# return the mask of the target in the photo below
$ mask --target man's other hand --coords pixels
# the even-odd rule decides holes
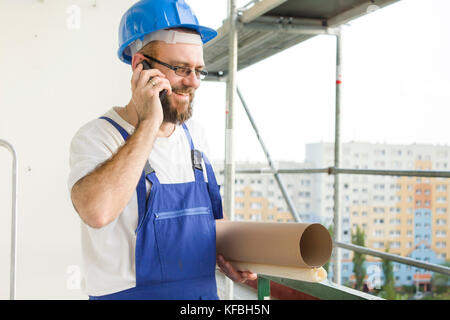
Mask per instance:
[[[218,254],[216,258],[217,265],[218,265],[221,270],[227,277],[236,282],[244,283],[245,281],[250,280],[256,280],[258,275],[249,271],[239,271],[234,268],[231,264],[230,262],[226,261],[222,255]]]

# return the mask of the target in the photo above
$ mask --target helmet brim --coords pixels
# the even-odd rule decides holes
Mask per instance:
[[[165,29],[181,28],[185,28],[193,30],[197,32],[200,36],[202,40],[203,44],[204,44],[211,40],[217,36],[217,31],[211,28],[199,25],[191,24],[180,24],[178,25],[172,25]],[[131,65],[132,56],[126,52],[130,44],[138,39],[144,40],[142,39],[149,33],[141,33],[143,34],[138,34],[134,37],[126,42],[122,44],[118,51],[118,55],[120,60],[127,64]]]

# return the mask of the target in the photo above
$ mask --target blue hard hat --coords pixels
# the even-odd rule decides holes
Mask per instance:
[[[169,28],[183,27],[195,30],[201,37],[203,44],[216,37],[217,33],[214,29],[199,25],[198,20],[188,4],[183,0],[141,0],[134,4],[122,17],[119,28],[119,46],[118,55],[121,60],[130,65],[132,57],[129,45],[138,39],[143,40],[145,35],[158,30]]]

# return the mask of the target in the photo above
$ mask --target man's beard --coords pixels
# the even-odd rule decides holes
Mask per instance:
[[[192,116],[193,112],[193,108],[194,90],[191,88],[186,88],[182,89],[172,88],[172,92],[183,93],[189,93],[189,99],[187,109],[180,112],[173,103],[169,100],[169,96],[165,95],[161,99],[161,103],[163,111],[163,122],[173,123],[178,125],[183,123],[188,120]],[[183,105],[183,110],[185,107]]]

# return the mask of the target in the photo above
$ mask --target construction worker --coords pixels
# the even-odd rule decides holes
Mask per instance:
[[[202,130],[191,118],[194,93],[207,73],[204,66],[202,45],[216,36],[216,31],[200,25],[188,4],[183,0],[142,0],[133,5],[123,16],[119,28],[119,58],[132,67],[131,87],[132,95],[130,102],[124,107],[113,107],[100,118],[89,122],[76,133],[71,143],[69,188],[73,205],[82,220],[83,288],[91,299],[218,299],[215,276],[215,263],[234,282],[257,278],[254,273],[236,271],[222,256],[216,257],[215,220],[223,218],[220,192],[212,167],[206,155],[207,142]]]

